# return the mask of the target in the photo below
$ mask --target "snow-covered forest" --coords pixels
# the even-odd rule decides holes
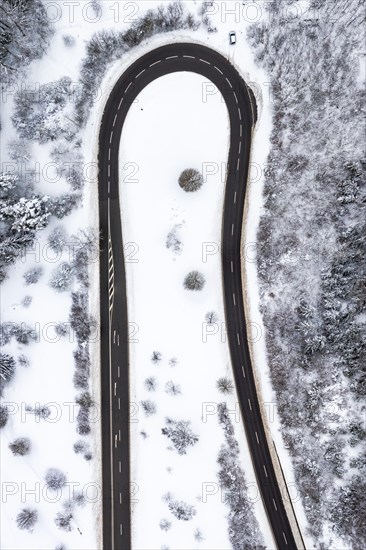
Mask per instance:
[[[292,457],[297,481],[313,538],[319,548],[339,547],[340,542],[357,550],[366,546],[365,514],[366,432],[365,419],[366,367],[366,224],[365,101],[365,3],[361,0],[338,1],[312,0],[305,16],[299,17],[296,2],[272,2],[267,5],[268,19],[251,26],[247,34],[258,62],[268,72],[273,113],[271,149],[265,170],[264,207],[258,232],[257,261],[260,283],[260,305],[266,329],[267,354],[285,443]]]

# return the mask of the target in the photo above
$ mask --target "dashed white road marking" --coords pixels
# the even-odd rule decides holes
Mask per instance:
[[[132,82],[130,82],[126,88],[124,93],[126,93],[132,84]]]
[[[120,523],[120,534],[122,537],[123,530],[122,523]]]
[[[119,111],[122,104],[123,100],[123,97],[122,97],[118,105],[118,109]]]
[[[146,69],[144,69],[138,73],[135,77],[136,80],[140,75],[144,73]]]
[[[118,378],[120,378],[120,366],[118,366],[117,370],[118,374]]]
[[[111,148],[109,148],[108,155],[108,159],[110,162],[111,156]]]
[[[221,73],[222,76],[223,74],[223,73],[218,67],[214,65],[214,67],[217,71]]]
[[[118,440],[121,441],[121,431],[119,428],[118,435]]]
[[[234,268],[233,261],[231,261],[231,272],[233,273],[234,272]]]
[[[277,511],[277,506],[274,498],[272,498],[275,510]]]
[[[241,151],[242,143],[243,142],[239,141],[239,149],[238,152],[240,156]]]
[[[265,466],[263,463],[263,467],[266,477],[268,477],[267,471]]]
[[[161,60],[157,60],[159,61],[154,62],[149,65],[149,67],[151,67],[163,61]]]
[[[115,114],[113,124],[114,127],[117,119],[117,114]]]
[[[119,503],[122,504],[122,495],[120,491],[119,496]]]
[[[117,387],[117,383],[115,381],[114,386],[114,396],[116,396]]]
[[[117,336],[117,345],[119,346],[120,345],[120,341],[119,334]]]
[[[239,120],[242,120],[241,113],[241,109],[238,107]]]
[[[234,97],[237,104],[238,104],[238,99],[236,94],[234,91]]]
[[[119,411],[121,407],[120,404],[120,397],[118,397],[118,407]]]
[[[285,533],[284,532],[282,533],[285,541],[285,544],[288,545],[287,539]]]
[[[117,435],[115,435],[115,448],[117,448]]]
[[[233,293],[233,301],[235,307],[236,305],[236,300],[235,293]]]
[[[240,158],[238,158],[237,161],[237,170],[239,170],[240,162]]]
[[[252,411],[252,406],[250,398],[248,398],[248,402],[250,410]]]
[[[230,81],[226,76],[225,78],[226,80],[230,86],[230,88],[234,88],[233,87]]]
[[[245,373],[244,367],[242,364],[242,373],[244,378],[246,378]]]
[[[115,345],[116,331],[117,330],[114,330],[113,333],[113,342]]]
[[[200,58],[199,58],[200,61],[210,65],[212,64],[208,61]]]
[[[120,460],[119,463],[119,473],[121,473],[122,465]]]
[[[240,337],[238,332],[237,334],[237,342],[240,347]]]
[[[257,442],[259,445],[259,439],[257,431],[255,433]]]
[[[234,205],[236,202],[237,192],[235,190],[234,197]]]
[[[240,137],[242,137],[242,124],[240,124]]]
[[[112,129],[110,136],[110,142],[109,143],[111,144],[113,137],[113,131]]]
[[[195,56],[187,55],[183,55],[183,58],[188,58],[195,59]]]
[[[108,179],[108,193],[110,193],[110,182]]]
[[[108,164],[108,177],[110,177],[110,164]]]
[[[231,233],[232,237],[234,233],[234,224],[232,224]]]
[[[166,60],[178,58],[178,55],[175,55],[171,56],[165,57]]]

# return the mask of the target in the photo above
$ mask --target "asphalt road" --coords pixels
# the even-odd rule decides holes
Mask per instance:
[[[99,207],[101,236],[101,264],[100,268],[101,308],[102,410],[103,488],[103,545],[105,550],[131,549],[130,460],[129,348],[129,330],[127,310],[126,284],[119,200],[118,157],[120,138],[124,122],[131,104],[144,87],[158,77],[179,71],[189,71],[200,74],[216,85],[223,95],[229,113],[231,133],[222,230],[222,260],[227,334],[242,416],[258,484],[277,547],[283,549],[295,549],[296,545],[277,482],[266,438],[258,401],[248,346],[243,299],[240,252],[242,223],[252,132],[257,117],[254,98],[237,71],[224,57],[209,48],[189,43],[177,43],[155,49],[139,59],[124,72],[112,90],[104,110],[99,139]]]

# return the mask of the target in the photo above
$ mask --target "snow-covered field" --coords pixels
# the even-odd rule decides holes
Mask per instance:
[[[220,376],[231,378],[230,359],[223,332],[203,339],[205,313],[216,311],[220,322],[224,321],[219,253],[204,256],[203,251],[219,250],[224,179],[222,164],[226,162],[229,134],[227,113],[219,93],[202,100],[203,80],[196,75],[178,73],[150,84],[140,95],[128,115],[121,143],[121,199],[124,242],[130,244],[127,270],[129,319],[137,325],[136,342],[131,342],[131,370],[137,422],[132,423],[133,481],[138,485],[133,509],[134,547],[138,549],[167,547],[174,548],[230,548],[226,516],[228,509],[218,487],[218,453],[224,438],[217,416],[217,403],[223,399],[215,384]],[[3,393],[3,401],[9,403],[9,422],[1,432],[2,500],[1,513],[3,550],[48,549],[64,542],[67,548],[91,550],[100,547],[101,503],[94,490],[100,487],[100,437],[98,417],[92,424],[92,436],[83,436],[94,458],[90,462],[74,452],[73,445],[79,438],[73,417],[76,391],[73,386],[75,341],[55,336],[54,328],[46,323],[68,322],[71,303],[70,291],[58,295],[48,284],[55,266],[68,259],[68,246],[55,263],[44,255],[49,235],[57,225],[64,225],[70,237],[81,227],[98,227],[96,177],[86,180],[82,205],[61,221],[54,218],[38,237],[39,257],[28,253],[25,261],[14,264],[1,288],[2,322],[40,324],[41,343],[17,344],[13,339],[3,350],[17,358],[24,353],[29,359],[29,367],[17,367],[16,375]],[[254,83],[260,117],[253,144],[251,180],[248,196],[244,243],[254,243],[261,206],[262,172],[268,151],[271,126],[270,98],[267,75],[257,67],[245,38],[246,27],[258,16],[248,11],[238,17],[237,2],[219,2],[214,5],[212,20],[218,31],[207,35],[206,29],[178,31],[153,37],[130,51],[111,66],[103,82],[104,95],[95,101],[87,126],[78,131],[85,166],[97,162],[97,141],[98,125],[108,90],[127,66],[147,50],[170,41],[192,40],[211,46],[227,56],[249,83]],[[102,18],[90,23],[81,5],[75,7],[74,22],[70,21],[70,6],[63,2],[52,2],[61,8],[61,18],[54,17],[55,32],[46,55],[30,64],[24,81],[29,88],[68,76],[77,84],[87,42],[95,32],[107,29],[126,30],[134,20],[161,3],[149,0],[133,3],[116,19],[115,2],[102,1]],[[241,422],[233,413],[234,431],[240,446],[240,459],[266,545],[273,548],[267,520],[255,488],[255,481]],[[161,433],[166,417],[188,421],[200,440],[182,456],[167,448],[170,440]],[[86,507],[74,507],[73,531],[60,531],[53,521],[69,496],[69,485],[74,482],[76,492],[87,488]],[[193,166],[205,172],[206,163],[217,164],[219,171],[208,179],[197,193],[185,194],[176,183],[182,169]],[[253,345],[265,402],[274,402],[269,382],[263,337]],[[44,492],[46,471],[53,466],[65,473],[68,483],[55,503]],[[197,513],[190,522],[175,520],[162,497],[167,493],[196,507]],[[261,325],[255,267],[249,260],[247,267],[251,320]],[[32,533],[15,528],[15,518],[23,506],[37,508],[40,517]],[[31,142],[29,167],[38,162],[42,168],[50,164],[52,144]],[[292,467],[281,441],[277,415],[270,424],[288,483],[293,483]],[[89,389],[98,408],[99,398],[98,342],[91,344],[92,371]],[[197,269],[207,278],[203,291],[192,293],[183,288],[183,279],[190,270]],[[54,196],[68,189],[65,179],[52,183],[42,170],[36,190]],[[97,263],[90,270],[90,305],[92,317],[99,318]],[[30,437],[33,446],[29,456],[12,456],[8,444],[20,435]],[[48,404],[53,412],[49,418],[35,423],[34,414],[21,415],[22,403],[33,406]],[[10,119],[14,103],[8,101],[2,112],[2,124],[10,141],[17,136]],[[39,264],[45,269],[38,284],[25,287],[23,272]],[[183,245],[178,255],[166,247],[167,234],[174,228]],[[141,406],[143,400],[156,402],[156,414],[147,417]],[[165,391],[170,380],[181,387],[181,394],[173,396]],[[228,31],[237,30],[237,44],[231,48],[228,43]],[[156,391],[147,391],[144,380],[156,377]],[[165,532],[158,524],[163,517],[173,522],[171,529]],[[224,397],[230,409],[237,407],[235,393]],[[201,2],[184,2],[196,16]],[[296,510],[302,528],[306,525],[299,501]],[[1,141],[5,161],[9,159],[8,142]],[[28,308],[20,304],[25,295],[33,296]],[[163,358],[155,364],[150,359],[156,350]],[[76,40],[72,47],[65,44],[64,35]],[[36,495],[23,493],[36,486]],[[74,280],[69,290],[76,290],[79,284]],[[201,529],[204,540],[195,535]]]

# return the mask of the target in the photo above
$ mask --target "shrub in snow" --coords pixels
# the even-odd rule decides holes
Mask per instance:
[[[51,249],[58,254],[62,253],[68,241],[67,234],[63,226],[59,226],[55,227],[48,237],[48,243]]]
[[[20,355],[18,358],[18,362],[19,366],[24,367],[26,367],[25,368],[29,366],[29,359],[24,355]]]
[[[80,507],[84,507],[86,503],[86,499],[83,493],[81,492],[75,492],[73,496],[73,500],[76,505]]]
[[[64,323],[60,322],[62,323],[57,323],[54,328],[57,335],[57,336],[64,337],[68,335],[68,327],[67,323]]]
[[[171,512],[178,520],[187,521],[191,520],[196,514],[196,510],[193,506],[188,504],[183,501],[181,501],[170,499],[168,503],[168,507]]]
[[[13,377],[15,373],[16,365],[15,361],[13,357],[5,353],[0,353],[0,392],[5,384],[9,382]]]
[[[61,219],[70,214],[73,209],[78,206],[81,201],[81,196],[79,193],[75,193],[71,194],[67,193],[58,197],[49,199],[48,208],[49,212],[53,215],[59,219]]]
[[[165,386],[165,392],[170,395],[176,396],[181,394],[181,386],[178,384],[176,384],[172,381],[168,381]]]
[[[9,444],[9,447],[14,455],[17,456],[24,456],[29,454],[31,449],[31,443],[29,438],[23,437],[22,438],[18,438],[13,441],[13,442]]]
[[[77,389],[87,389],[90,370],[90,358],[88,348],[84,345],[78,345],[78,348],[73,353],[74,358],[76,367],[73,379],[74,387]]]
[[[156,413],[156,404],[150,400],[144,400],[140,402],[146,416],[150,416]]]
[[[66,262],[62,262],[53,272],[50,281],[50,286],[59,292],[63,292],[69,289],[72,283],[74,275],[72,266]]]
[[[178,363],[178,359],[176,357],[172,357],[169,361],[169,366],[172,367],[176,366]]]
[[[63,35],[63,41],[65,46],[67,47],[71,47],[75,45],[75,38],[71,35]]]
[[[37,404],[37,405],[33,410],[35,416],[44,420],[48,420],[46,419],[50,417],[51,411],[49,407],[45,405],[41,405]],[[29,406],[29,409],[27,410],[32,410]]]
[[[184,170],[181,174],[178,181],[180,186],[184,191],[189,192],[193,192],[198,190],[202,186],[203,182],[203,178],[201,173],[194,169],[190,168]]]
[[[73,376],[73,383],[75,388],[78,389],[86,389],[88,386],[88,381],[89,377],[87,373],[83,370],[79,368],[76,368],[76,369]]]
[[[189,290],[198,291],[202,290],[205,284],[205,279],[203,275],[199,272],[195,270],[188,273],[184,280],[184,288]]]
[[[159,524],[160,528],[164,531],[168,531],[171,527],[171,521],[168,521],[170,520],[164,518],[164,519],[161,520]]]
[[[66,108],[70,106],[74,92],[72,81],[69,77],[64,77],[59,80],[41,85],[38,89],[36,94],[30,90],[21,89],[15,96],[14,100],[15,108],[12,120],[21,138],[31,139],[43,143],[49,141],[53,141],[62,137],[69,141],[73,139],[78,129],[77,123],[71,118],[69,112],[66,116]]]
[[[199,440],[198,435],[193,432],[190,427],[190,422],[182,420],[178,421],[171,419],[167,418],[166,421],[167,426],[162,429],[162,434],[167,436],[169,438],[180,455],[183,455],[187,453],[187,448],[196,444]]]
[[[56,546],[55,549],[56,550],[67,550],[67,548],[64,544],[60,544]]]
[[[88,452],[84,454],[84,458],[87,462],[88,461],[92,460],[92,453],[90,452]]]
[[[16,183],[17,185],[18,178],[15,174],[7,172],[0,172],[0,198],[8,198],[12,196],[12,192],[16,187]]]
[[[32,530],[38,519],[38,512],[34,509],[29,508],[25,508],[21,510],[21,512],[17,515],[16,520],[16,522],[18,527],[23,530],[26,529],[30,531]]]
[[[233,382],[229,379],[225,377],[222,377],[217,380],[217,384],[216,384],[219,391],[224,394],[231,394],[233,391],[234,387]]]
[[[145,388],[149,391],[155,391],[157,387],[157,383],[155,378],[153,377],[148,377],[144,382]]]
[[[64,473],[59,470],[55,468],[50,468],[47,472],[45,478],[46,483],[48,487],[49,488],[53,490],[58,490],[65,486],[66,482],[66,477]]]
[[[194,532],[194,538],[196,542],[203,542],[204,538],[202,532],[199,528],[196,528]]]
[[[55,523],[58,528],[63,530],[67,532],[71,532],[72,530],[72,523],[73,517],[72,513],[64,513],[58,512],[55,519]]]
[[[38,341],[38,336],[37,332],[23,323],[20,325],[16,325],[11,328],[11,335],[15,337],[16,341],[21,344],[27,345],[31,341]]]
[[[43,272],[43,268],[41,267],[34,267],[25,272],[23,275],[25,282],[26,285],[34,284],[38,282]]]
[[[81,454],[85,453],[88,449],[89,447],[87,443],[81,440],[80,440],[73,444],[74,452],[77,454]]]
[[[77,432],[81,435],[87,435],[89,434],[91,430],[90,425],[90,412],[89,408],[85,407],[80,407],[80,411],[79,409],[76,419],[77,423],[77,429],[76,427]]]
[[[71,327],[74,331],[76,335],[79,344],[87,341],[90,336],[91,332],[91,319],[89,318],[88,307],[88,296],[87,292],[76,291],[72,293],[72,303],[70,315],[70,321]]]
[[[178,235],[179,228],[182,226],[178,225],[175,225],[169,233],[168,233],[166,241],[166,247],[172,251],[176,254],[181,254],[181,253],[183,249],[183,244],[180,239]]]
[[[10,140],[8,147],[9,155],[11,159],[19,163],[24,163],[28,162],[31,158],[30,149],[30,144],[28,140],[20,139]]]
[[[7,423],[9,414],[6,406],[2,404],[0,404],[0,428],[1,428],[5,427],[6,423]]]
[[[206,313],[205,318],[205,322],[209,324],[217,324],[219,319],[217,313],[213,311],[210,311]]]
[[[154,351],[152,355],[151,359],[153,363],[157,363],[161,361],[162,357],[162,354],[158,351]]]
[[[85,408],[89,408],[93,405],[93,401],[89,392],[84,392],[79,395],[75,398],[76,403]]]
[[[32,302],[32,296],[28,295],[27,295],[22,299],[22,303],[23,307],[29,307]]]

